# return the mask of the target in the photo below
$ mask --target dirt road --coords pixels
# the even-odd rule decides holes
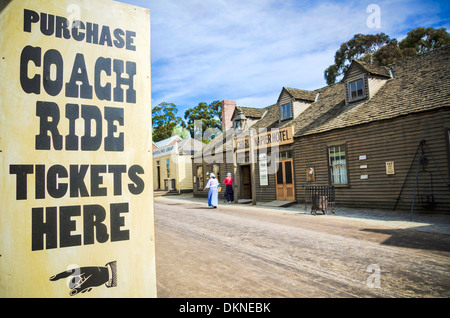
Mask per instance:
[[[342,217],[301,215],[268,209],[249,208],[244,205],[225,206],[210,210],[205,204],[155,197],[155,212],[158,297],[176,298],[181,297],[193,298],[200,297],[236,298],[247,297],[257,298],[326,297],[450,297],[450,235],[430,233],[373,224],[364,220],[347,219]]]

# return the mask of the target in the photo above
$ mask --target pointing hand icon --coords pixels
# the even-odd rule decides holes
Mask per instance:
[[[91,288],[100,286],[104,284],[108,287],[113,287],[117,286],[116,271],[116,261],[109,263],[102,267],[96,267],[92,266],[86,267],[81,267],[75,268],[62,272],[50,277],[50,281],[56,281],[63,278],[72,277],[69,283],[70,293],[69,291],[70,296],[74,296],[80,293],[90,292],[93,289]]]

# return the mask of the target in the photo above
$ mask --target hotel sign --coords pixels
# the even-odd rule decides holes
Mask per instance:
[[[293,140],[294,134],[293,126],[280,129],[272,129],[260,134],[253,136],[253,140],[255,149],[266,148],[275,146],[279,146],[293,143],[294,139]],[[244,151],[249,151],[249,136],[244,137],[236,140],[236,144],[237,152]]]

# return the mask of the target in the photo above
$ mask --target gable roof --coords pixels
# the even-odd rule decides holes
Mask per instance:
[[[296,136],[308,135],[356,125],[394,118],[410,114],[433,110],[445,107],[450,107],[450,58],[450,45],[425,54],[418,55],[408,59],[400,61],[389,66],[393,70],[394,78],[389,79],[371,99],[357,103],[345,105],[345,88],[343,82],[331,85],[322,89],[318,101],[314,103],[294,121]],[[316,119],[306,126],[304,121],[308,122],[308,116],[312,116],[311,112],[317,112]]]
[[[260,118],[264,115],[265,109],[263,108],[259,108],[247,107],[237,106],[233,114],[232,119],[238,114],[240,110],[242,111],[246,118],[255,118],[259,119]]]
[[[232,119],[238,112],[240,108],[246,117],[252,118],[253,117],[259,116],[259,120],[254,124],[252,125],[251,129],[266,128],[267,126],[271,126],[275,123],[278,123],[278,111],[277,104],[271,106],[263,108],[236,107]],[[234,140],[230,139],[226,140],[226,133],[224,130],[222,133],[208,143],[209,144],[204,145],[203,154],[207,153],[214,149],[216,152],[216,147],[222,147],[223,151],[234,147]],[[202,154],[197,154],[198,156]],[[234,129],[231,131],[234,132]]]
[[[280,94],[280,98],[283,93],[283,92],[287,92],[291,97],[297,100],[302,100],[307,101],[314,102],[317,94],[315,91],[302,90],[293,88],[283,87],[282,91]]]
[[[183,139],[177,135],[174,135],[168,138],[154,143],[158,148],[164,147],[168,145],[177,141],[179,141]]]
[[[350,74],[352,69],[356,67],[358,68],[365,73],[372,75],[376,75],[388,78],[392,77],[391,76],[390,72],[388,67],[374,65],[363,61],[353,60],[342,80],[343,81],[345,81],[348,75],[349,74]]]
[[[282,88],[287,92],[301,91],[314,95],[314,100],[300,115],[293,120],[286,122],[279,122],[278,103],[261,109],[265,111],[262,117],[252,125],[251,129],[264,129],[283,128],[293,125],[295,137],[305,136],[372,122],[382,120],[390,119],[410,114],[439,109],[446,107],[450,110],[450,52],[450,45],[390,65],[386,70],[390,73],[389,67],[393,72],[394,78],[389,77],[386,82],[371,99],[346,105],[345,100],[345,85],[343,81],[312,91],[306,91]],[[211,149],[218,141],[213,140],[210,144],[206,145],[205,149]],[[231,141],[229,146],[223,138],[223,148],[224,152],[228,146],[233,147]],[[362,65],[358,61],[358,67]],[[365,68],[370,69],[366,64]]]

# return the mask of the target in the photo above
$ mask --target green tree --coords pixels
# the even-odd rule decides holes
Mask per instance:
[[[372,63],[376,65],[384,66],[387,65],[394,63],[404,58],[404,55],[402,51],[398,45],[398,43],[396,39],[392,39],[390,43],[382,47],[376,52],[373,55]]]
[[[190,138],[191,136],[190,132],[185,128],[184,128],[180,125],[176,125],[178,126],[175,126],[172,132],[172,135],[177,135],[183,139]]]
[[[196,106],[185,111],[184,117],[186,121],[182,126],[190,131],[192,137],[196,137],[197,133],[204,133],[208,128],[212,128],[221,129],[222,125],[221,120],[221,102],[215,101],[209,104],[202,102]],[[195,131],[195,121],[201,121],[201,131]]]
[[[163,102],[156,106],[152,108],[152,123],[153,133],[152,135],[153,141],[157,142],[171,137],[174,129],[177,125],[182,125],[183,121],[181,117],[177,117],[176,114],[178,110],[175,104],[171,103]]]
[[[381,33],[374,35],[369,35],[357,34],[350,40],[342,44],[335,54],[335,63],[327,68],[323,74],[328,85],[332,84],[336,82],[337,77],[342,76],[348,69],[353,59],[361,59],[372,64],[373,54],[383,46],[392,42],[388,35]]]
[[[399,46],[402,51],[404,56],[407,57],[413,56],[416,54],[425,53],[445,45],[450,44],[450,35],[445,28],[436,29],[432,28],[427,28],[419,27],[408,32],[408,33],[406,38],[399,42]]]
[[[450,44],[450,35],[445,28],[436,29],[419,27],[408,32],[407,37],[399,42],[395,39],[391,39],[386,34],[382,33],[374,35],[367,35],[357,34],[350,40],[342,44],[335,55],[335,63],[327,68],[324,72],[324,77],[328,85],[335,83],[337,78],[345,74],[353,59],[361,60],[376,65],[385,66],[420,53],[425,53],[445,45]]]

